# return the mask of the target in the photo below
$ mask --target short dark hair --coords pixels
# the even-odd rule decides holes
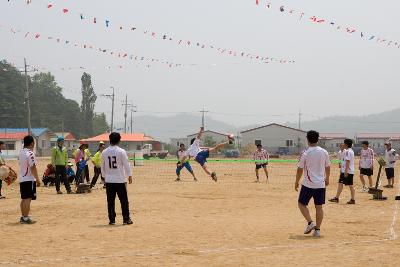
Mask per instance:
[[[186,145],[184,143],[180,143],[180,147],[182,147]]]
[[[262,147],[262,146],[259,142],[256,146],[258,149],[258,147]]]
[[[193,144],[195,142],[196,138],[192,138],[191,140],[191,144]]]
[[[33,143],[34,143],[34,139],[33,136],[29,135],[28,135],[24,137],[23,141],[24,147],[28,147],[29,146]]]
[[[348,148],[352,148],[353,144],[353,140],[349,139],[345,139],[344,142],[345,146],[346,144]]]
[[[117,145],[120,141],[121,139],[121,135],[117,132],[112,132],[109,136],[109,140],[111,145]]]
[[[0,140],[0,145],[3,145],[4,143],[4,142]]]
[[[318,143],[319,139],[319,132],[312,130],[307,132],[307,139],[310,144],[314,144]]]
[[[367,141],[362,141],[362,145],[366,145],[369,146],[369,142]]]

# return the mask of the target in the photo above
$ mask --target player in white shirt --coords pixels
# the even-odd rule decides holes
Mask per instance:
[[[256,168],[255,167],[256,174],[256,178],[255,182],[258,183],[259,181],[259,169],[263,169],[265,173],[268,182],[268,172],[267,168],[269,157],[269,156],[268,152],[264,149],[263,148],[261,144],[257,144],[257,149],[254,153],[253,156],[253,160],[255,160],[255,164]]]
[[[30,209],[30,204],[32,200],[36,200],[36,186],[40,186],[40,182],[36,165],[36,158],[33,150],[35,143],[33,136],[25,136],[23,140],[24,148],[20,151],[19,158],[19,166],[20,168],[19,179],[21,199],[20,209],[21,207],[21,213],[20,224],[32,224],[36,222],[29,217]]]
[[[116,215],[115,210],[115,199],[117,194],[121,204],[124,226],[125,225],[130,225],[133,223],[130,217],[129,206],[129,202],[127,192],[126,176],[128,176],[129,185],[132,183],[132,172],[126,151],[118,146],[122,136],[118,133],[114,132],[109,135],[110,147],[106,148],[102,153],[101,158],[102,165],[101,169],[105,179],[108,209],[109,225],[115,225],[115,219]]]
[[[394,180],[395,174],[394,169],[396,161],[396,152],[392,147],[390,142],[386,142],[385,145],[385,161],[386,163],[385,170],[388,181],[388,184],[385,186],[383,187],[388,188],[393,188],[394,186]]]
[[[217,151],[219,149],[228,144],[230,144],[234,141],[233,137],[228,137],[229,141],[221,143],[212,148],[202,149],[200,146],[201,138],[204,132],[204,127],[201,127],[199,132],[196,138],[191,139],[191,145],[187,151],[185,153],[182,159],[181,160],[181,166],[185,163],[187,159],[194,158],[196,162],[198,162],[206,173],[211,176],[211,177],[216,183],[217,179],[217,176],[215,172],[210,171],[206,163],[207,162],[207,158],[209,158],[211,152]]]
[[[329,184],[330,170],[330,161],[328,152],[324,149],[318,146],[319,137],[319,133],[315,131],[309,131],[307,134],[307,138],[309,146],[301,155],[297,170],[295,186],[295,190],[298,191],[299,186],[299,182],[304,172],[304,177],[301,188],[298,201],[298,206],[303,216],[307,221],[307,225],[304,234],[310,234],[314,229],[314,237],[320,237],[320,229],[322,222],[324,213],[323,212],[323,205],[325,204],[326,192],[326,188]],[[313,222],[308,207],[307,207],[311,198],[313,198],[316,211],[316,223]]]
[[[364,192],[368,192],[369,188],[373,188],[373,183],[372,178],[374,166],[374,152],[369,146],[369,142],[367,141],[362,141],[362,146],[359,165],[360,174],[360,178],[362,185],[362,191]],[[365,183],[364,175],[368,177],[369,187],[366,186],[366,181]]]
[[[352,151],[353,141],[350,139],[345,139],[344,142],[345,149],[343,159],[344,157],[344,162],[341,166],[341,172],[338,186],[337,193],[335,197],[329,200],[331,202],[338,203],[340,195],[342,192],[344,185],[349,186],[351,197],[350,201],[347,202],[347,204],[355,204],[355,190],[353,185],[354,171],[354,167],[355,157],[353,149]]]
[[[184,167],[185,168],[190,172],[194,179],[194,181],[197,181],[197,178],[196,178],[193,170],[190,164],[189,159],[185,160],[187,161],[182,164],[184,165],[180,164],[183,162],[181,160],[185,157],[186,151],[185,144],[180,144],[180,148],[177,152],[178,161],[176,171],[177,179],[174,181],[181,181],[180,176],[181,171]]]

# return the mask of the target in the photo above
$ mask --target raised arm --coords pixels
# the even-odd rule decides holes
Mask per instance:
[[[204,127],[201,127],[199,132],[197,136],[197,139],[201,139],[202,136],[204,132]]]

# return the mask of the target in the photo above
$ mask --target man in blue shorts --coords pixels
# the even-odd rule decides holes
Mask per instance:
[[[188,160],[182,164],[182,159],[185,155],[186,151],[185,144],[180,144],[180,148],[177,153],[178,161],[176,170],[177,178],[178,179],[174,180],[178,182],[181,181],[180,176],[181,170],[184,168],[186,168],[192,175],[194,179],[194,181],[197,181],[197,178],[196,178],[193,170]]]
[[[210,171],[206,164],[207,160],[207,158],[209,158],[210,153],[216,151],[226,145],[229,144],[233,143],[234,139],[233,138],[228,136],[228,141],[219,144],[214,147],[205,149],[200,148],[200,141],[202,136],[204,132],[204,127],[201,127],[199,132],[196,138],[191,139],[191,145],[187,151],[185,152],[183,157],[181,160],[180,166],[184,165],[187,159],[191,158],[195,158],[195,159],[202,167],[205,172],[216,182],[217,180],[217,176],[215,172]]]
[[[320,229],[322,222],[324,213],[323,212],[323,205],[325,204],[326,188],[329,184],[330,170],[330,161],[328,152],[324,149],[318,146],[319,137],[319,133],[315,131],[309,131],[307,134],[307,138],[309,146],[303,153],[298,164],[295,186],[295,190],[298,191],[300,179],[304,172],[304,179],[301,188],[298,201],[298,206],[303,216],[307,221],[307,225],[303,234],[309,234],[314,230],[313,237],[320,237]],[[316,223],[313,222],[308,207],[307,207],[311,198],[313,198],[316,211]]]

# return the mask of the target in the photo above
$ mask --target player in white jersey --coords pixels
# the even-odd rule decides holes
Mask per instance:
[[[385,186],[383,187],[388,188],[393,188],[394,186],[394,180],[395,174],[394,169],[396,161],[396,152],[392,147],[390,142],[389,141],[385,143],[385,161],[386,163],[385,170],[388,181],[388,184]]]
[[[229,141],[218,144],[214,147],[205,149],[202,149],[200,146],[201,138],[204,132],[204,127],[201,127],[199,132],[196,138],[191,139],[191,145],[187,151],[185,152],[183,157],[181,160],[181,167],[185,163],[187,159],[192,158],[194,158],[196,162],[198,162],[206,173],[211,176],[211,177],[216,183],[217,179],[217,176],[215,172],[210,171],[206,163],[210,155],[210,152],[212,152],[216,151],[229,143],[230,144],[232,144],[234,140],[233,137],[231,137],[227,136]]]
[[[115,219],[116,215],[115,210],[115,199],[117,194],[121,204],[124,226],[125,225],[129,225],[133,223],[130,217],[128,196],[127,193],[127,189],[126,176],[128,176],[129,185],[132,183],[132,172],[126,151],[118,146],[122,136],[118,133],[114,132],[109,135],[110,146],[103,151],[101,157],[101,169],[105,178],[108,209],[109,225],[115,225]]]
[[[374,152],[369,146],[369,142],[367,141],[362,141],[362,146],[359,165],[360,174],[360,178],[362,185],[362,191],[364,192],[368,192],[369,188],[373,188],[373,184],[372,178],[374,166]],[[366,181],[365,183],[364,175],[368,177],[369,187],[366,186]]]
[[[264,149],[263,148],[261,144],[257,144],[257,148],[253,155],[253,160],[255,160],[255,166],[256,178],[255,182],[258,183],[259,181],[259,169],[263,169],[265,173],[268,182],[268,172],[267,168],[269,157],[269,156],[268,152]]]
[[[19,179],[21,199],[20,209],[21,207],[21,213],[20,224],[32,224],[36,222],[29,217],[30,209],[30,205],[32,200],[36,200],[36,186],[40,186],[40,182],[36,165],[36,158],[33,149],[35,145],[34,138],[31,136],[25,136],[23,140],[24,148],[20,151],[19,158],[19,164],[20,170]]]
[[[177,164],[176,173],[177,177],[175,181],[179,182],[180,181],[181,181],[180,177],[181,171],[184,167],[185,168],[190,172],[194,179],[194,181],[197,181],[197,178],[196,178],[193,170],[188,159],[182,164],[181,160],[185,157],[186,151],[185,144],[180,144],[180,147],[178,151],[177,152],[178,161]]]
[[[345,139],[344,142],[345,149],[343,159],[344,157],[344,162],[341,166],[341,172],[338,186],[337,193],[335,197],[329,200],[331,202],[338,203],[340,195],[342,192],[344,185],[349,187],[351,195],[351,199],[346,203],[349,204],[355,204],[355,190],[353,185],[354,171],[354,167],[355,157],[354,152],[352,149],[353,141],[350,139]]]
[[[301,155],[297,170],[295,186],[295,190],[298,191],[299,186],[299,182],[304,172],[304,176],[298,201],[298,206],[303,216],[307,221],[307,225],[304,234],[310,234],[314,229],[314,237],[320,237],[320,229],[322,222],[324,213],[323,212],[323,205],[325,204],[326,188],[329,184],[330,170],[330,161],[328,152],[324,149],[318,146],[319,133],[315,131],[309,131],[307,134],[307,138],[309,146]],[[307,207],[311,198],[313,198],[316,211],[316,223],[313,222],[308,207]]]

